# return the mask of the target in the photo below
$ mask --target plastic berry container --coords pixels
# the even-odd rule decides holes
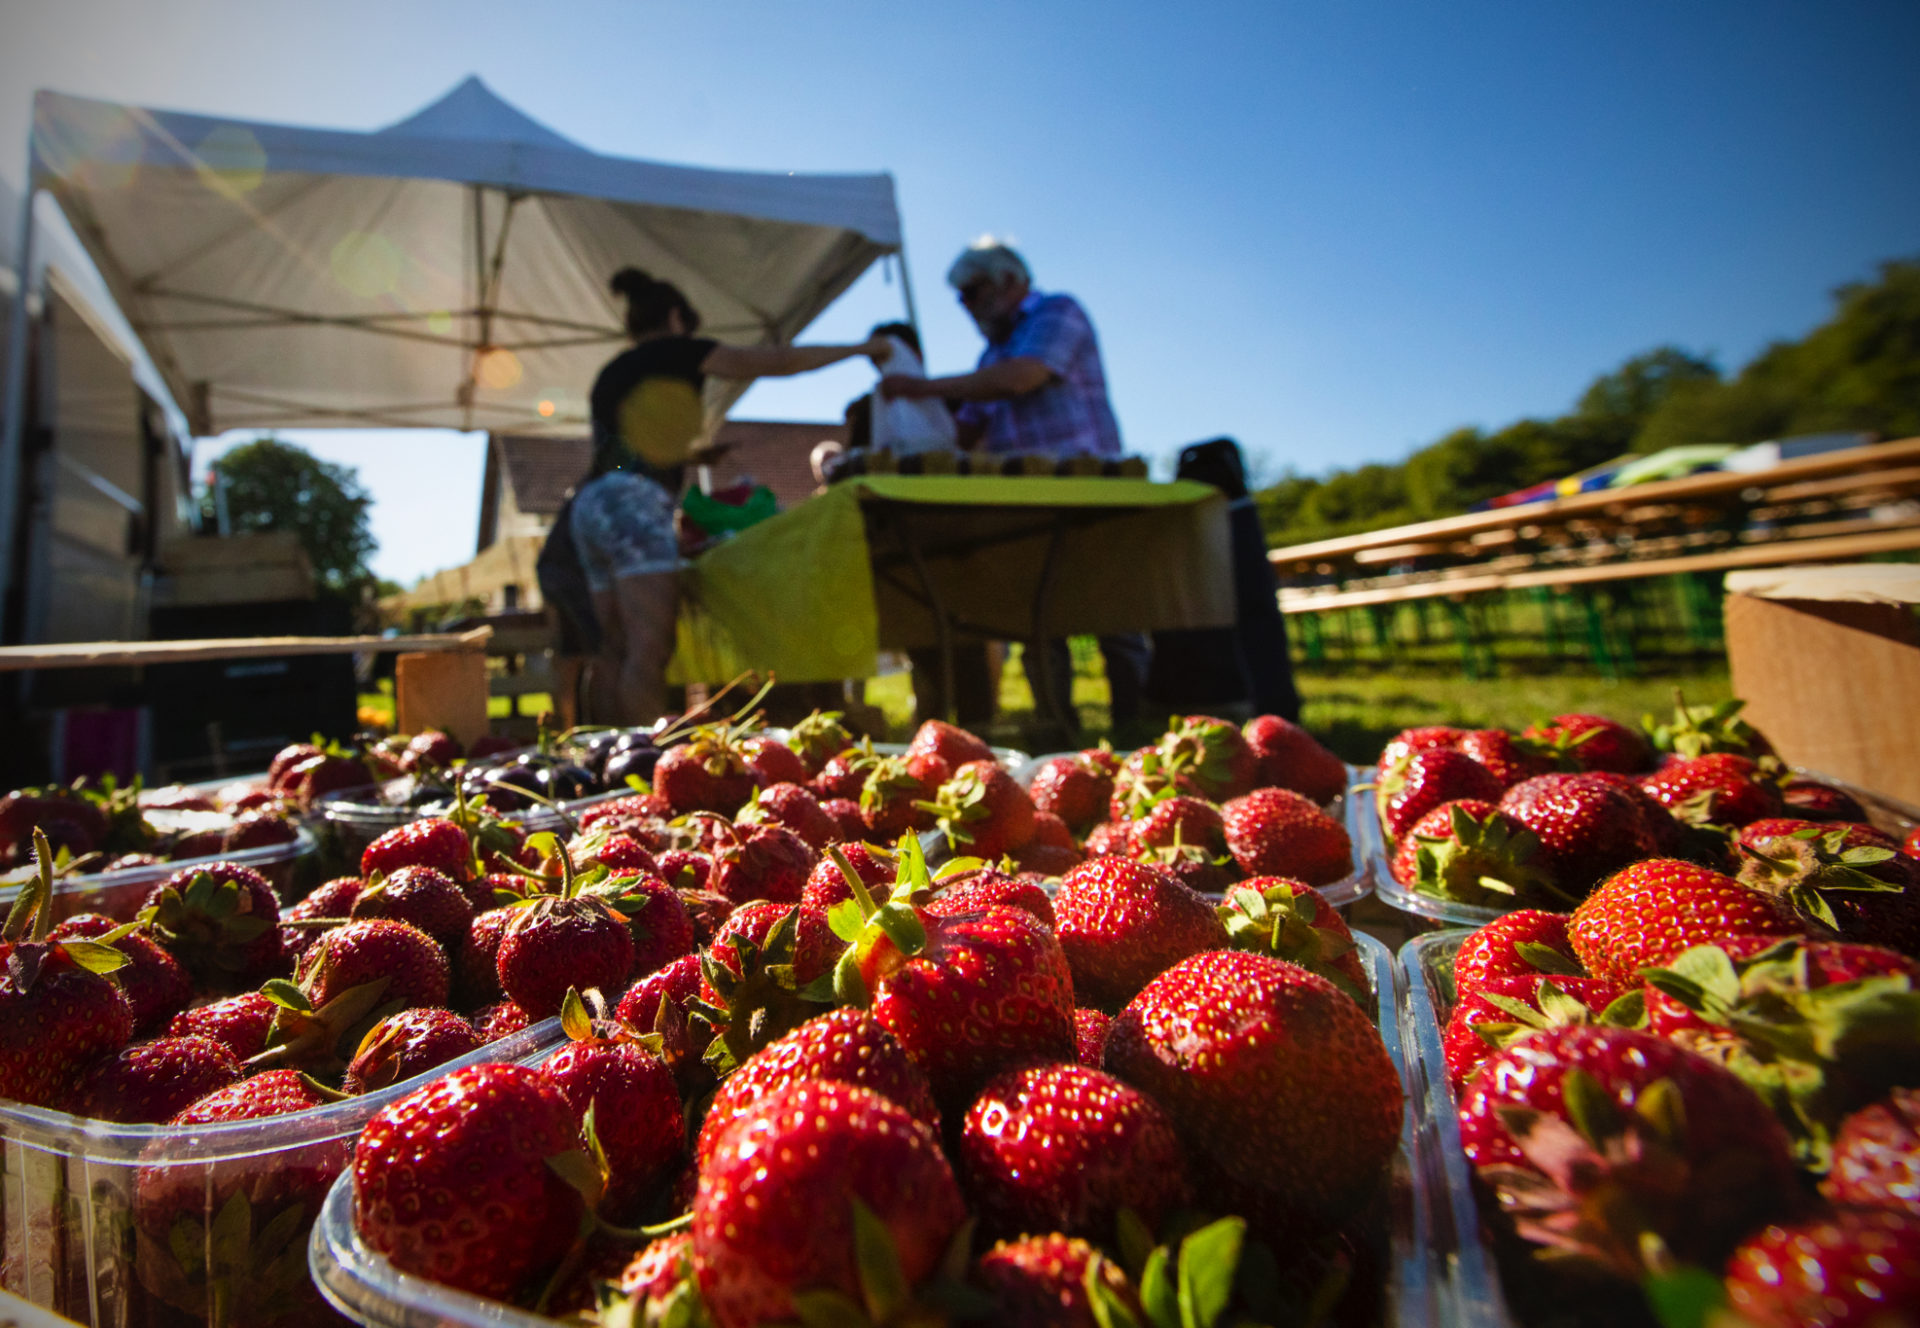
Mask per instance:
[[[293,897],[296,867],[315,852],[318,839],[306,826],[297,824],[293,841],[185,860],[168,861],[110,871],[64,877],[54,882],[52,905],[54,922],[85,912],[96,912],[120,919],[131,918],[153,887],[182,870],[217,862],[230,862],[250,867],[264,875],[283,901]],[[19,893],[17,883],[0,887],[0,910],[9,906]]]

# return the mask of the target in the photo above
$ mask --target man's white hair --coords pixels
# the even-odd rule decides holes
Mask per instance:
[[[947,272],[947,282],[956,289],[963,289],[968,283],[984,278],[999,284],[1011,278],[1031,285],[1031,272],[1020,254],[1003,241],[989,234],[971,243],[953,263]]]

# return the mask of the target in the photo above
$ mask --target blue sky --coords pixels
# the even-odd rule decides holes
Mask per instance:
[[[19,180],[31,90],[40,86],[151,105],[348,128],[374,128],[411,113],[472,72],[535,118],[601,152],[729,167],[894,172],[932,368],[970,367],[979,339],[940,282],[952,253],[982,231],[1014,236],[1044,285],[1081,296],[1100,330],[1117,410],[1129,448],[1156,456],[1215,433],[1238,436],[1269,474],[1396,458],[1452,429],[1563,411],[1595,375],[1666,341],[1737,366],[1773,339],[1797,337],[1827,316],[1833,286],[1871,277],[1878,261],[1920,254],[1920,84],[1911,75],[1920,8],[1910,3],[1334,3],[1147,5],[1052,0],[954,5],[849,0],[562,4],[281,4],[64,0],[6,5],[0,55],[0,174]],[[457,436],[307,437],[321,452],[359,466],[376,495],[381,572],[402,579],[465,559],[473,544],[480,446]],[[752,390],[736,416],[828,419],[871,383],[871,369],[856,364]],[[898,290],[873,275],[816,322],[809,339],[849,339],[900,310]]]

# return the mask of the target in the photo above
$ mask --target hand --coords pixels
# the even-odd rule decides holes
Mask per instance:
[[[877,391],[882,398],[916,399],[931,395],[927,380],[907,375],[893,374],[883,376],[877,386]]]
[[[892,338],[885,335],[876,335],[865,341],[861,352],[873,361],[876,367],[883,366],[892,355],[894,348]]]
[[[733,444],[710,443],[692,450],[687,460],[696,465],[712,464],[733,451]]]

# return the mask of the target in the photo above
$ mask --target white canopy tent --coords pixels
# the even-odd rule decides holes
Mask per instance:
[[[891,177],[721,171],[606,157],[576,145],[506,103],[473,77],[415,115],[378,132],[341,132],[150,110],[43,91],[36,95],[20,249],[32,248],[32,198],[42,190],[57,200],[197,435],[247,427],[440,427],[580,432],[592,378],[623,337],[608,276],[629,263],[679,285],[703,316],[703,332],[739,344],[787,343],[879,257],[900,252],[902,236]],[[9,348],[5,434],[0,439],[0,571],[17,502],[25,372],[18,335]],[[714,424],[740,389],[716,383],[707,405]]]

